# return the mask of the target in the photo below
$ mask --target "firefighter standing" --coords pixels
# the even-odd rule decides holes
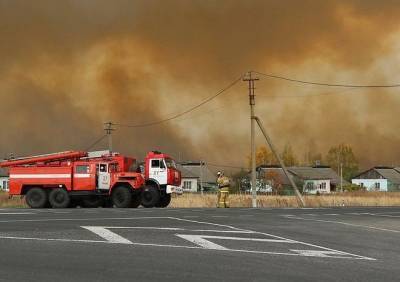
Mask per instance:
[[[224,176],[222,172],[218,172],[217,175],[218,192],[217,208],[229,208],[229,186],[230,188],[229,178],[225,176]]]

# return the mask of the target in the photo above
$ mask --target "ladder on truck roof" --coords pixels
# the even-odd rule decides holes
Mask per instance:
[[[9,167],[16,166],[33,164],[41,162],[49,162],[67,160],[74,160],[87,156],[87,152],[79,151],[62,151],[64,152],[59,152],[55,153],[38,155],[31,156],[12,159],[8,160],[4,160],[0,162],[0,167]]]

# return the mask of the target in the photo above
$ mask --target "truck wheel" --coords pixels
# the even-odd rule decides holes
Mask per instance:
[[[131,206],[132,198],[132,194],[129,187],[124,186],[118,186],[120,187],[116,187],[112,193],[112,203],[118,208],[128,208]]]
[[[26,202],[29,207],[34,208],[45,208],[48,203],[48,199],[46,191],[40,188],[31,188],[27,193],[25,197]]]
[[[141,203],[141,199],[140,195],[136,195],[132,197],[131,207],[134,208],[140,207],[139,206]]]
[[[171,200],[171,194],[165,194],[162,198],[161,196],[159,203],[155,206],[157,207],[164,208],[168,206],[170,204]]]
[[[101,197],[94,196],[90,196],[83,199],[82,200],[82,206],[85,208],[97,208],[104,205],[104,199]]]
[[[59,188],[52,190],[49,195],[49,201],[50,203],[53,208],[66,208],[69,206],[70,202],[70,198],[68,193],[65,189]]]
[[[141,202],[142,206],[146,208],[150,208],[154,207],[159,203],[160,199],[160,193],[157,187],[153,186],[145,186],[141,194]]]

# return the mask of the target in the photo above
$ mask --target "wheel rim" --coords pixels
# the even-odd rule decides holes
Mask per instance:
[[[148,191],[145,191],[143,195],[143,199],[147,202],[151,201],[153,197],[152,198],[152,193]]]
[[[55,201],[59,203],[63,203],[65,200],[65,195],[62,193],[57,193],[54,199],[55,199]]]
[[[119,203],[123,203],[124,201],[124,196],[122,192],[117,192],[115,196],[116,198],[116,202]]]
[[[32,193],[34,194],[30,197],[30,201],[33,203],[38,203],[42,198],[40,194],[38,193]]]

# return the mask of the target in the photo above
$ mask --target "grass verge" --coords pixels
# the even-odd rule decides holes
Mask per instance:
[[[304,197],[307,207],[328,207],[351,206],[400,206],[400,192],[349,192],[342,193],[316,196],[312,195]],[[168,208],[211,208],[216,207],[217,194],[193,194],[187,193],[183,195],[174,197],[173,198]],[[257,203],[258,207],[274,207],[278,208],[287,207],[300,207],[296,197],[292,196],[266,195],[257,195]],[[0,192],[0,208],[22,208],[26,207],[25,200],[18,197],[8,198],[8,194],[4,192]],[[231,194],[229,197],[230,207],[251,207],[252,199],[251,195],[247,194]]]
[[[307,207],[328,207],[351,206],[400,206],[400,192],[349,192],[343,193],[315,196],[315,195],[304,196]],[[169,207],[184,208],[192,207],[196,208],[207,207],[216,207],[217,198],[216,194],[190,194],[188,193],[181,196],[174,197]],[[257,195],[257,207],[274,207],[278,208],[287,207],[300,207],[296,197],[292,196],[266,195]],[[247,194],[231,194],[229,197],[230,207],[251,207],[252,199],[251,195]]]

